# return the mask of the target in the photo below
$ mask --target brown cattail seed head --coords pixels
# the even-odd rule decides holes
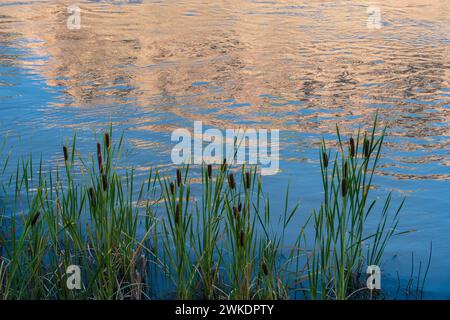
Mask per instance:
[[[368,140],[366,139],[364,139],[364,146],[363,144],[364,156],[367,158],[369,158],[370,154],[370,144]]]
[[[67,162],[68,160],[68,150],[66,146],[63,146],[64,160],[65,161]]]
[[[94,208],[96,205],[96,197],[94,188],[90,187],[89,190],[89,195],[91,202],[91,204]]]
[[[342,179],[342,186],[341,184],[342,191],[341,189],[342,194],[342,198],[343,197],[345,198],[347,194],[347,179],[345,178]]]
[[[262,269],[265,276],[267,276],[269,272],[268,269],[267,265],[263,260],[262,265]]]
[[[348,175],[348,164],[346,161],[344,164],[344,168],[343,173],[345,175],[343,175],[346,179]]]
[[[350,152],[350,156],[353,157],[355,156],[355,143],[353,138],[351,136],[349,143]]]
[[[98,161],[99,171],[102,172],[103,172],[103,167],[102,156],[101,147],[100,143],[97,143],[97,153]]]
[[[171,182],[170,185],[170,189],[171,195],[174,195],[175,191],[175,186],[173,182]]]
[[[176,173],[177,179],[177,185],[180,187],[182,184],[182,174],[180,169],[177,169]]]
[[[181,209],[179,204],[176,205],[175,214],[175,224],[178,225],[180,223],[181,219]]]
[[[235,189],[236,186],[234,177],[233,173],[230,173],[229,176],[229,185],[231,189]]]
[[[246,172],[245,175],[245,187],[248,189],[250,189],[251,181],[250,172]]]
[[[323,164],[326,169],[328,166],[328,156],[326,152],[323,152],[322,155]]]
[[[37,211],[36,212],[32,220],[31,225],[34,226],[37,222],[40,215],[40,211],[39,210]]]
[[[208,164],[207,169],[208,178],[211,179],[212,177],[212,165],[210,164]]]
[[[103,190],[106,191],[108,187],[108,182],[106,174],[102,174],[102,180],[103,186]]]
[[[105,133],[105,142],[107,149],[110,149],[110,137],[109,133]]]
[[[242,204],[240,201],[238,204],[238,211],[241,212],[242,208]]]
[[[245,234],[243,230],[241,230],[240,233],[240,239],[239,237],[240,242],[240,246],[243,247],[244,247],[245,241]]]
[[[223,160],[223,162],[221,166],[221,170],[224,171],[225,171],[227,167],[227,162],[225,157]]]

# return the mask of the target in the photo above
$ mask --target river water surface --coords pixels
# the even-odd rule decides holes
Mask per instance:
[[[406,196],[399,229],[415,231],[395,238],[387,249],[384,267],[389,279],[408,279],[413,264],[416,274],[421,261],[423,273],[432,241],[433,248],[431,265],[425,288],[425,297],[450,298],[450,26],[450,4],[449,0],[373,1],[113,1],[77,1],[81,10],[79,31],[67,28],[69,1],[0,1],[0,135],[14,146],[13,159],[31,152],[43,156],[47,164],[60,161],[62,143],[77,130],[80,138],[79,147],[86,152],[95,152],[95,134],[112,123],[118,132],[124,130],[127,141],[129,163],[143,173],[152,165],[170,171],[171,133],[176,128],[192,129],[194,120],[202,120],[205,128],[224,128],[243,127],[280,129],[280,174],[264,177],[266,190],[271,196],[275,207],[282,204],[286,183],[290,182],[292,198],[300,201],[299,221],[320,205],[321,193],[318,147],[322,136],[331,143],[335,138],[335,125],[339,125],[344,134],[356,133],[357,128],[369,125],[378,110],[382,124],[390,126],[382,162],[375,180],[374,196],[384,197],[389,191],[393,192],[395,206]],[[371,5],[379,9],[381,21],[376,27],[367,24]]]

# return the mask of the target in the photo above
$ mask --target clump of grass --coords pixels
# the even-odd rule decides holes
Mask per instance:
[[[6,226],[12,234],[1,244],[5,252],[2,258],[3,263],[2,294],[4,299],[20,299],[25,298],[36,299],[55,298],[62,299],[85,298],[110,299],[141,298],[145,293],[145,262],[139,261],[148,232],[141,236],[138,233],[138,225],[139,207],[144,201],[142,189],[150,185],[153,178],[151,173],[146,183],[142,184],[140,191],[136,197],[133,170],[120,177],[114,167],[114,161],[119,161],[122,139],[114,147],[109,145],[111,133],[104,134],[103,140],[97,144],[97,163],[92,159],[90,164],[76,158],[76,136],[74,137],[70,154],[68,146],[63,146],[61,157],[64,162],[64,170],[57,169],[44,176],[41,162],[37,177],[33,175],[32,160],[23,161],[16,175],[14,209]],[[84,286],[82,290],[68,290],[65,284],[66,268],[72,264],[79,265],[83,271],[83,282]],[[19,209],[23,202],[23,194],[27,197],[25,209]]]
[[[379,264],[386,244],[392,236],[398,221],[398,211],[391,217],[388,213],[391,197],[387,198],[376,232],[366,234],[365,222],[375,203],[367,200],[385,132],[376,138],[375,127],[371,134],[350,139],[348,150],[338,131],[340,151],[333,158],[323,142],[320,152],[323,184],[325,193],[322,205],[299,229],[297,242],[286,244],[285,234],[298,210],[298,204],[290,206],[289,185],[286,189],[284,210],[273,212],[270,203],[271,196],[264,193],[262,179],[256,167],[235,168],[225,160],[219,165],[204,165],[199,168],[200,181],[192,181],[190,166],[180,167],[168,175],[150,170],[146,178],[137,184],[134,169],[119,170],[124,137],[114,141],[111,127],[94,146],[88,162],[77,152],[76,137],[61,148],[61,162],[64,167],[46,172],[41,161],[36,171],[31,157],[18,163],[15,176],[1,185],[5,194],[12,190],[13,199],[8,199],[8,208],[3,202],[0,208],[6,223],[0,223],[0,299],[142,299],[162,297],[155,291],[166,290],[174,293],[168,297],[182,299],[290,299],[298,282],[304,286],[312,299],[347,299],[355,285],[355,277],[364,265]],[[66,284],[66,268],[73,264],[81,266],[83,286],[81,290],[68,290]],[[305,267],[301,265],[298,252],[308,245],[303,231],[312,224],[315,229],[314,247],[309,252]],[[157,287],[155,274],[163,278],[163,287]]]
[[[176,180],[182,183],[172,183],[170,177],[161,180],[164,210],[161,220],[162,230],[162,245],[164,249],[160,258],[175,287],[176,297],[180,299],[194,298],[215,299],[250,299],[258,297],[266,297],[267,284],[272,291],[281,284],[268,281],[275,275],[276,252],[266,231],[260,234],[257,229],[266,230],[270,219],[270,210],[268,205],[264,212],[261,180],[257,181],[257,168],[242,168],[242,172],[231,172],[230,167],[221,165],[217,170],[213,170],[212,165],[203,165],[201,169],[200,193],[198,199],[191,199],[191,183],[188,179],[189,175],[189,167],[177,170]],[[279,298],[279,292],[270,291],[270,298]],[[262,278],[261,267],[264,263],[266,272]],[[286,291],[282,293],[287,297]]]
[[[385,248],[390,239],[395,234],[398,221],[398,215],[403,204],[403,201],[393,215],[388,214],[392,197],[390,192],[383,206],[375,232],[367,232],[366,225],[367,218],[373,213],[376,200],[369,201],[369,196],[376,167],[381,155],[381,149],[385,133],[385,128],[376,136],[377,118],[370,134],[362,134],[359,130],[356,138],[350,137],[348,143],[343,140],[337,128],[339,148],[330,162],[331,153],[322,141],[320,161],[324,194],[324,199],[319,209],[313,212],[312,221],[315,231],[314,245],[307,262],[307,272],[310,296],[314,299],[347,299],[354,289],[362,287],[357,281],[363,267],[371,265],[379,265]]]

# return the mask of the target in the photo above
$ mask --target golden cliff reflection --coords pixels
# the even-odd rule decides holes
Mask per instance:
[[[270,126],[294,132],[324,133],[334,131],[336,120],[345,128],[352,130],[354,125],[370,122],[374,111],[379,110],[383,120],[391,126],[391,135],[402,137],[416,137],[422,140],[393,144],[391,148],[409,151],[424,148],[450,150],[449,48],[450,2],[445,0],[380,2],[382,13],[382,28],[373,30],[366,28],[367,8],[373,1],[299,2],[218,1],[208,4],[195,1],[145,1],[133,4],[122,1],[81,2],[81,30],[70,30],[66,27],[67,7],[73,1],[32,1],[17,5],[15,1],[1,1],[0,30],[0,46],[20,46],[43,59],[28,61],[0,54],[2,63],[20,64],[43,77],[49,87],[58,88],[66,97],[50,107],[69,106],[82,108],[99,118],[108,108],[98,110],[97,106],[133,105],[125,113],[136,130],[167,131],[179,126],[179,118],[189,122],[202,119],[205,124],[222,128],[235,125]],[[449,165],[449,156],[436,158],[444,167]]]

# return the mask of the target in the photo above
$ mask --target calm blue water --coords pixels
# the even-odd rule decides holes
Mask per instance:
[[[69,30],[66,25],[68,4],[63,1],[0,1],[0,133],[14,149],[12,162],[31,152],[37,157],[42,154],[48,166],[61,160],[61,145],[77,131],[81,153],[95,152],[96,135],[112,122],[117,132],[124,131],[129,152],[126,157],[129,164],[137,167],[143,175],[149,166],[157,166],[162,170],[170,170],[171,132],[177,128],[193,129],[193,120],[202,120],[206,128],[226,129],[238,126],[280,129],[280,173],[263,178],[274,207],[282,207],[286,181],[290,181],[292,202],[301,201],[300,212],[294,223],[299,225],[320,202],[321,192],[318,147],[322,135],[332,145],[335,138],[335,125],[339,124],[344,134],[354,134],[358,127],[366,128],[378,110],[382,123],[389,126],[384,156],[375,181],[374,196],[385,197],[389,191],[393,192],[395,207],[406,197],[399,230],[416,230],[406,235],[395,237],[387,249],[383,268],[387,275],[387,285],[395,288],[398,272],[401,281],[407,281],[413,264],[416,274],[421,260],[423,269],[428,257],[431,241],[433,245],[431,268],[426,283],[425,298],[450,298],[450,76],[450,3],[446,1],[397,1],[393,4],[380,4],[381,20],[380,29],[367,27],[369,1],[296,1],[242,1],[239,6],[232,2],[211,4],[203,1],[104,1],[81,1],[81,30]],[[292,228],[289,236],[294,237],[298,231]]]

